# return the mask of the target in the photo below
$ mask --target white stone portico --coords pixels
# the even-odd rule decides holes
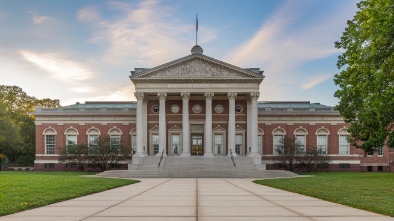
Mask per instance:
[[[133,157],[133,164],[139,164],[146,155],[177,154],[181,157],[188,157],[192,155],[201,155],[205,157],[213,157],[218,154],[235,154],[248,155],[254,158],[257,164],[261,163],[261,156],[258,149],[258,112],[257,101],[259,97],[259,86],[264,78],[263,72],[257,68],[243,69],[204,55],[201,47],[196,45],[192,49],[190,55],[150,69],[138,68],[131,72],[130,78],[135,87],[135,96],[137,100],[136,122],[137,144],[136,153]],[[236,102],[245,102],[244,110],[237,109],[244,112],[247,118],[236,117]],[[156,114],[149,114],[151,103],[158,102],[158,119]],[[181,111],[178,113],[176,108],[172,109],[171,103],[179,101]],[[174,128],[181,131],[173,138],[169,135]],[[214,137],[214,131],[225,131],[223,136]],[[192,128],[201,128],[202,137],[195,135],[197,130]],[[192,150],[196,144],[203,146],[203,150]],[[182,114],[180,124],[177,119],[176,113]],[[241,134],[236,136],[237,131],[246,131],[246,136]],[[239,124],[245,121],[246,125],[243,129]],[[223,110],[226,114],[219,115]],[[228,126],[223,128],[220,124]],[[156,142],[158,135],[158,145]]]

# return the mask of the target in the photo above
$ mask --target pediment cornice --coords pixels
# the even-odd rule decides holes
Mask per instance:
[[[147,69],[138,73],[130,75],[130,79],[134,82],[177,82],[181,83],[188,82],[192,82],[196,83],[201,82],[225,83],[234,82],[235,80],[245,82],[260,82],[264,79],[264,75],[255,73],[255,72],[245,69],[240,68],[235,66],[212,58],[204,55],[195,53],[177,60],[161,65],[151,69]]]

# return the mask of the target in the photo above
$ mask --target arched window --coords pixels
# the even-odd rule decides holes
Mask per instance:
[[[97,148],[96,150],[97,144],[97,142],[99,138],[100,132],[97,128],[92,127],[86,132],[88,139],[89,154],[97,154],[98,152]]]
[[[57,133],[55,129],[48,127],[50,128],[45,129],[43,133],[45,140],[45,154],[55,154],[56,138]]]
[[[66,139],[66,145],[67,147],[72,146],[78,145],[77,144],[77,135],[79,134],[77,130],[74,128],[71,127],[69,128],[64,132]]]
[[[339,154],[341,155],[345,155],[350,154],[349,149],[350,149],[349,140],[348,142],[349,133],[347,129],[348,128],[343,128],[338,131],[339,139]]]
[[[120,147],[121,140],[121,136],[122,132],[119,128],[113,127],[115,128],[110,129],[108,133],[110,135],[110,139],[111,151],[118,154],[120,153],[119,147]]]
[[[327,150],[328,144],[328,135],[330,134],[328,130],[324,128],[321,128],[316,131],[317,139],[317,150],[319,154],[327,154],[328,152],[328,148]]]
[[[131,146],[132,154],[135,154],[137,150],[137,136],[136,132],[137,134],[136,128],[134,128],[130,131],[131,139]]]
[[[281,140],[282,141],[284,139],[284,135],[286,135],[286,131],[283,129],[279,127],[275,129],[274,129],[272,133],[273,135],[273,151],[274,155],[276,155],[280,154],[280,150],[282,146]]]
[[[298,151],[303,152],[305,152],[306,148],[306,137],[308,133],[306,129],[301,127],[299,128],[298,128],[294,131],[295,139],[296,137],[296,142],[298,142],[300,146],[300,150]]]

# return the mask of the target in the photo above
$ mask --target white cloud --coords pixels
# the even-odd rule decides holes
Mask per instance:
[[[39,53],[26,50],[20,50],[19,53],[24,59],[34,64],[40,68],[50,73],[53,78],[64,82],[72,84],[77,81],[81,81],[93,78],[95,74],[93,70],[86,66],[78,62],[66,59],[61,54],[53,53]]]
[[[62,105],[69,105],[73,104],[77,102],[94,101],[134,101],[135,99],[133,94],[134,88],[129,86],[126,87],[118,87],[117,90],[112,91],[114,90],[107,89],[101,90],[99,95],[90,97],[89,96],[83,97],[79,96],[78,98],[67,99],[67,100],[62,101]]]
[[[83,8],[78,14],[78,18],[85,22],[90,22],[91,25],[97,28],[96,32],[90,41],[94,43],[104,42],[108,44],[107,52],[104,58],[105,62],[118,63],[134,61],[150,66],[154,66],[167,62],[185,55],[185,51],[190,50],[193,45],[194,39],[194,25],[186,24],[170,17],[175,13],[173,8],[159,6],[158,1],[152,0],[146,0],[137,5],[117,2],[110,2],[112,10],[121,10],[121,19],[113,21],[103,20],[92,22],[92,18],[99,18],[99,12],[90,8]],[[200,37],[200,43],[208,42],[216,37],[215,31],[208,27],[204,27],[204,35]]]
[[[33,16],[32,19],[33,23],[36,24],[40,24],[50,20],[51,18],[47,16]]]
[[[316,76],[312,77],[309,81],[302,84],[301,87],[301,88],[305,90],[313,87],[327,80],[328,79],[330,79],[331,75],[329,74],[323,74],[325,75]]]
[[[91,93],[95,91],[96,90],[90,87],[73,87],[75,88],[71,88],[71,91],[79,93]]]
[[[77,17],[82,21],[93,22],[98,20],[100,16],[97,9],[94,7],[91,6],[84,8],[77,13]]]

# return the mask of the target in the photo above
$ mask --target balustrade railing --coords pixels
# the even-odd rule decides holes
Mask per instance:
[[[236,169],[236,164],[234,160],[234,158],[231,148],[230,151],[230,159],[231,159],[235,169]]]
[[[158,164],[158,171],[160,168],[160,166],[163,159],[164,151],[163,149],[161,156],[160,155],[160,160]]]

